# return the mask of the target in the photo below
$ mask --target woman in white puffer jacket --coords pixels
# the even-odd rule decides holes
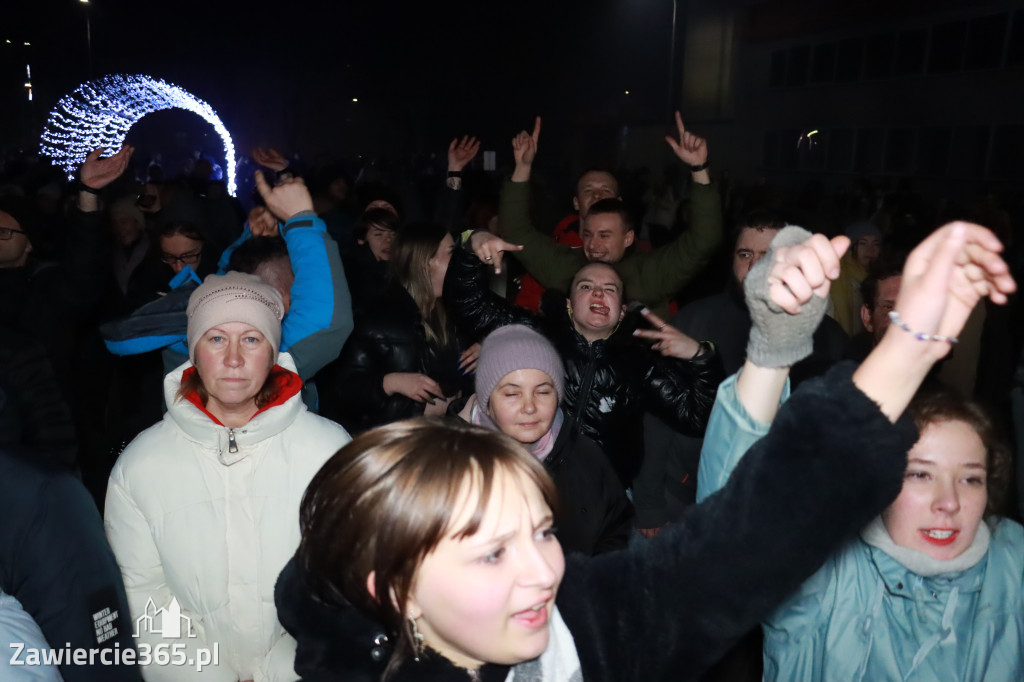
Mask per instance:
[[[147,648],[154,661],[142,669],[146,680],[294,680],[294,643],[278,622],[273,599],[275,579],[299,544],[298,508],[304,489],[323,463],[351,438],[340,426],[308,412],[300,397],[301,383],[290,355],[278,352],[283,305],[279,293],[256,276],[232,273],[211,276],[191,295],[188,308],[189,361],[165,377],[164,388],[168,411],[161,422],[141,433],[121,455],[111,475],[106,498],[105,520],[107,535],[121,569],[138,638],[140,662],[145,664]],[[163,645],[172,663],[158,665],[156,646]],[[167,616],[180,607],[179,637]],[[215,658],[217,662],[200,671],[190,662]]]

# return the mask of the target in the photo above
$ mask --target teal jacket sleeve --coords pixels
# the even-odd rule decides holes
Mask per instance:
[[[289,310],[282,323],[282,350],[292,355],[301,378],[307,381],[323,367],[336,358],[353,328],[350,293],[337,246],[322,220],[310,211],[292,217],[281,229],[288,248],[294,279],[290,292],[291,301]]]
[[[696,502],[700,502],[724,486],[735,467],[754,443],[767,434],[771,424],[755,420],[744,408],[738,397],[736,383],[739,373],[735,373],[720,385],[708,424],[698,467],[698,484]],[[788,378],[780,402],[789,398],[790,386]]]

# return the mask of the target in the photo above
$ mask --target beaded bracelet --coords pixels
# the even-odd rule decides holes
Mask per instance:
[[[905,331],[913,334],[915,339],[926,341],[948,342],[951,346],[957,344],[959,340],[955,337],[929,334],[913,331],[908,324],[902,320],[897,311],[893,310],[888,313],[891,323]]]

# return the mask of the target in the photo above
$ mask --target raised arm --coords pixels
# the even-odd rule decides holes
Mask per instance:
[[[463,170],[478,154],[480,143],[476,137],[465,135],[460,138],[456,137],[450,142],[447,153],[448,163],[442,200],[438,204],[438,220],[457,238],[463,226],[463,218],[466,207],[466,193],[463,188]]]
[[[300,377],[307,380],[338,356],[353,327],[351,304],[347,282],[336,244],[327,232],[324,223],[313,211],[312,199],[301,178],[291,179],[271,189],[260,172],[256,174],[256,182],[270,212],[285,225],[280,229],[287,245],[294,278],[290,291],[290,306],[282,324],[282,349],[293,355]]]
[[[516,251],[516,257],[530,273],[545,287],[566,289],[576,271],[586,262],[582,253],[565,245],[554,242],[549,235],[538,231],[531,222],[529,180],[539,143],[541,120],[537,116],[532,133],[521,131],[512,141],[516,166],[510,181],[502,189],[499,207],[499,218],[504,240],[488,233],[477,232],[473,235],[471,243],[473,251],[483,262],[495,264],[495,272],[500,272],[501,255],[505,251]]]
[[[706,139],[686,129],[678,110],[675,115],[678,139],[666,135],[665,140],[679,160],[691,168],[690,211],[688,227],[673,241],[652,251],[636,254],[640,265],[637,275],[645,292],[649,292],[649,304],[654,305],[660,300],[672,298],[707,266],[723,238],[723,223],[721,198],[708,173],[708,148]]]
[[[444,306],[453,316],[459,329],[466,333],[475,341],[481,340],[494,329],[508,324],[519,323],[531,324],[531,316],[525,311],[514,307],[501,297],[490,290],[483,279],[482,265],[473,255],[461,248],[456,248],[453,252],[445,278],[443,293]]]
[[[853,379],[858,388],[878,404],[892,422],[897,419],[934,363],[946,356],[977,302],[986,296],[999,305],[1017,288],[1007,265],[1000,256],[1002,244],[988,229],[975,224],[956,222],[944,226],[932,234],[910,254],[904,269],[902,283],[895,310],[890,315],[892,322],[882,340],[855,373]]]
[[[824,315],[830,283],[837,276],[839,260],[849,244],[848,238],[838,237],[830,241],[822,235],[813,235],[799,227],[791,226],[781,231],[772,241],[770,250],[753,268],[744,281],[747,306],[751,312],[752,324],[745,363],[738,374],[728,380],[719,388],[699,462],[697,502],[701,501],[722,487],[746,451],[766,433],[782,401],[788,394],[788,377],[791,366],[812,352],[814,332]]]

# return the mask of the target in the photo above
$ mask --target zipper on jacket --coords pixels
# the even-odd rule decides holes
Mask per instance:
[[[238,446],[235,437],[234,429],[230,427],[228,431],[229,445],[229,453],[238,453]]]
[[[577,437],[582,433],[585,414],[596,372],[596,362],[595,355],[592,343],[588,343],[587,352],[587,366],[584,375],[579,394],[577,396],[577,403],[573,412],[573,420],[574,422],[572,430],[573,437]]]

